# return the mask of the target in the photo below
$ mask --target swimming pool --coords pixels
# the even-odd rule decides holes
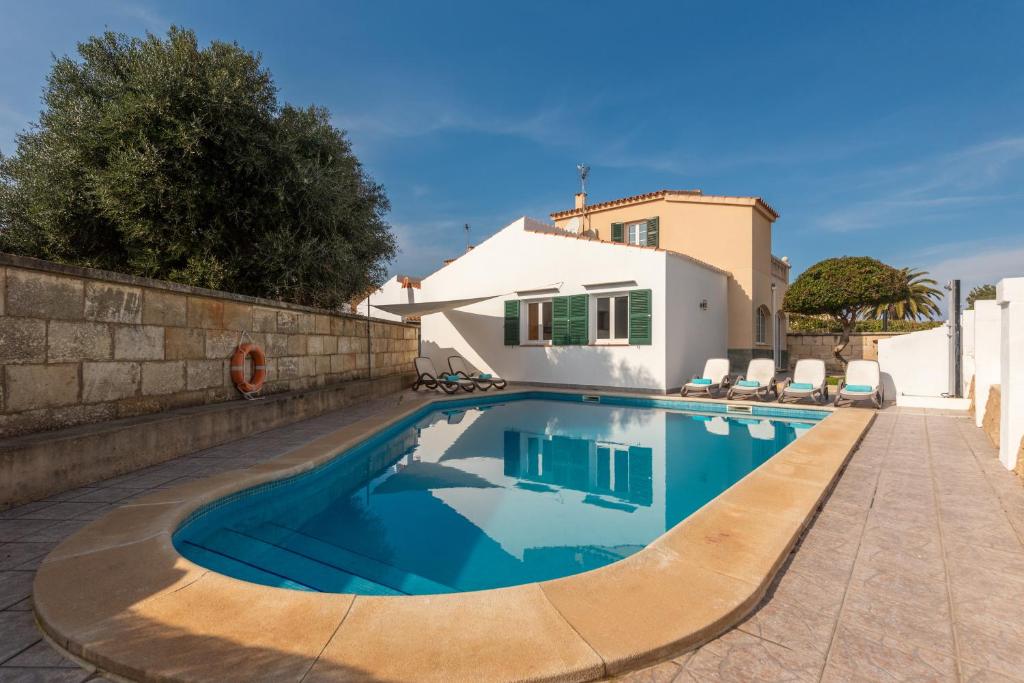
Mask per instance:
[[[818,411],[755,406],[751,415],[728,416],[722,404],[687,404],[703,412],[682,411],[680,401],[603,396],[594,404],[577,395],[531,392],[515,395],[454,401],[412,415],[313,471],[236,494],[197,511],[174,535],[175,548],[188,559],[221,573],[260,584],[306,590],[377,595],[428,594],[480,590],[546,580],[595,569],[634,554],[771,457],[828,413]]]

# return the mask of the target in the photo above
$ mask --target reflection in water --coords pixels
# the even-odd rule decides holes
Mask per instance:
[[[434,413],[397,432],[371,442],[311,474],[232,500],[195,519],[175,535],[175,544],[184,555],[213,569],[250,581],[307,590],[377,594],[432,593],[483,589],[548,579],[596,568],[635,553],[793,440],[805,424],[747,418],[735,419],[661,410],[538,400],[514,400],[482,410],[470,409]]]

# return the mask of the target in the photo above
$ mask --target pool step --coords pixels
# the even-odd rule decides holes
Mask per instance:
[[[247,530],[248,534],[279,546],[291,551],[334,566],[341,565],[348,571],[358,576],[406,594],[431,594],[457,592],[454,588],[415,574],[306,534],[272,523],[265,523],[254,529]]]
[[[356,593],[371,595],[402,595],[399,591],[352,574],[339,568],[231,529],[220,529],[203,539],[202,548],[259,571],[266,575],[297,583],[312,590],[323,592]],[[255,579],[262,584],[268,581]],[[279,581],[270,585],[281,585]]]

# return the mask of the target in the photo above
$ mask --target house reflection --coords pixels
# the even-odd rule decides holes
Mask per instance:
[[[653,453],[652,448],[600,442],[588,439],[528,433],[508,429],[504,433],[504,475],[520,480],[592,494],[583,502],[631,512],[637,506],[650,506],[653,500]]]

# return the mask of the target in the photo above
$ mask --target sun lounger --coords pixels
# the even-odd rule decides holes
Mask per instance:
[[[747,373],[732,384],[727,395],[727,399],[744,398],[753,398],[766,401],[771,393],[778,397],[775,374],[775,367],[773,359],[752,359],[748,366]]]
[[[681,395],[685,397],[691,395],[699,395],[704,394],[714,397],[718,396],[730,373],[730,365],[728,359],[722,358],[713,358],[706,361],[703,373],[699,376],[695,376],[682,387]]]
[[[475,386],[483,391],[488,391],[491,387],[501,390],[507,386],[506,380],[492,375],[489,373],[480,373],[476,371],[467,363],[463,357],[457,355],[448,357],[448,363],[451,373],[469,381],[473,382]]]
[[[412,386],[412,390],[417,390],[422,386],[432,390],[440,389],[449,394],[454,394],[460,389],[470,392],[474,391],[476,386],[473,382],[453,374],[441,375],[439,376],[432,361],[429,357],[417,357],[414,362],[418,377]]]
[[[877,361],[867,360],[853,360],[847,365],[845,378],[839,385],[835,401],[835,406],[848,405],[857,401],[870,400],[876,408],[881,408],[884,400],[880,377],[880,370]]]
[[[810,398],[816,403],[828,402],[828,391],[826,379],[826,369],[824,361],[819,359],[802,359],[797,361],[792,378],[786,379],[778,402],[783,402],[787,400],[798,401],[804,398]]]

